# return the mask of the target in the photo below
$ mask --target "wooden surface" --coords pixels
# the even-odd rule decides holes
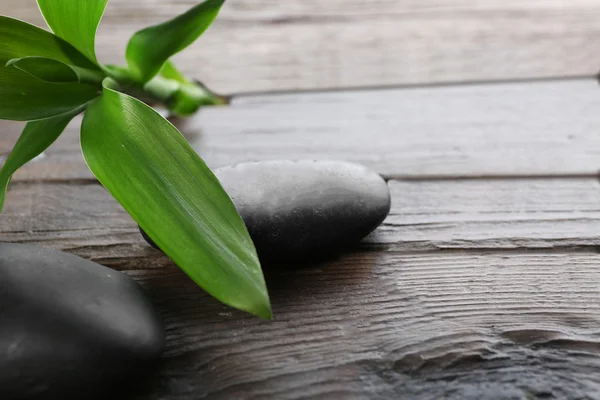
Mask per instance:
[[[185,73],[192,74],[218,91],[229,93],[289,89],[314,89],[398,84],[593,75],[600,69],[600,53],[597,39],[600,35],[600,2],[596,0],[343,0],[326,1],[287,0],[228,0],[213,27],[191,48],[175,58]],[[107,63],[123,63],[126,41],[131,34],[145,26],[163,21],[196,4],[198,0],[110,0],[97,42],[100,59]],[[10,15],[44,26],[34,0],[1,0],[0,14]]]
[[[386,223],[355,251],[336,260],[294,269],[281,265],[269,266],[266,273],[276,317],[273,322],[264,322],[222,306],[198,289],[180,270],[142,241],[132,220],[98,184],[16,183],[11,190],[11,198],[3,215],[0,234],[4,241],[33,243],[58,248],[127,272],[143,284],[157,303],[167,322],[168,346],[164,361],[152,378],[125,396],[142,399],[253,398],[397,398],[404,395],[414,398],[592,398],[600,381],[596,380],[600,367],[600,271],[597,251],[600,184],[592,179],[534,179],[526,180],[408,181],[390,181],[394,200],[392,212]]]
[[[229,0],[216,24],[189,52],[177,57],[181,66],[223,93],[422,83],[427,85],[376,90],[237,95],[230,107],[204,109],[195,119],[175,122],[212,167],[243,161],[285,158],[345,159],[360,162],[388,177],[393,209],[384,224],[352,251],[336,259],[296,268],[285,265],[264,266],[276,320],[267,323],[219,304],[191,282],[174,264],[142,241],[134,222],[95,180],[84,165],[78,145],[78,119],[43,157],[28,165],[13,180],[0,221],[0,241],[37,244],[69,252],[130,274],[148,290],[166,320],[168,340],[163,360],[150,377],[120,391],[122,400],[277,399],[600,399],[600,88],[592,78],[487,84],[431,85],[436,82],[517,79],[590,75],[600,69],[600,2],[593,0],[422,0],[321,1]],[[118,63],[126,35],[146,24],[166,19],[193,4],[192,0],[111,0],[98,42],[101,59]],[[33,1],[2,0],[0,12],[42,24]],[[0,163],[19,135],[21,123],[0,122]]]
[[[409,181],[391,180],[389,184],[392,195],[392,209],[385,223],[364,241],[365,246],[411,252],[441,250],[499,250],[520,249],[549,250],[593,248],[600,245],[598,230],[600,223],[600,181],[589,178],[567,179],[536,179]],[[104,263],[113,258],[133,258],[157,255],[143,243],[132,219],[101,186],[95,183],[46,183],[13,183],[6,206],[3,212],[0,234],[4,241],[40,243]],[[102,247],[102,252],[93,250]]]
[[[475,85],[454,85],[438,87],[293,94],[238,96],[230,107],[206,108],[195,118],[175,122],[212,168],[238,162],[287,158],[342,159],[363,163],[390,178],[413,179],[510,176],[573,176],[596,177],[599,167],[600,137],[600,88],[593,79]],[[15,175],[15,180],[84,180],[93,178],[82,159],[77,134],[81,122],[78,118],[40,162],[30,164]],[[3,122],[4,131],[0,138],[0,156],[8,154],[20,133],[21,123]]]
[[[0,225],[0,239],[9,242],[37,244],[69,252],[131,274],[148,290],[166,320],[168,337],[165,358],[148,379],[121,391],[123,399],[177,400],[216,399],[596,399],[600,382],[600,183],[596,173],[598,118],[596,114],[600,90],[591,80],[414,88],[379,91],[333,92],[238,97],[231,107],[207,109],[181,127],[213,164],[255,159],[314,157],[356,159],[391,177],[392,210],[386,222],[353,251],[338,258],[297,268],[281,264],[264,267],[276,318],[267,323],[221,305],[196,287],[174,264],[144,243],[130,217],[86,171],[77,146],[77,121],[46,156],[31,164],[12,185]],[[4,122],[3,150],[18,132],[18,125]]]

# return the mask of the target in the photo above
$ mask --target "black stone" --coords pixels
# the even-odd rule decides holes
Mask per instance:
[[[132,279],[121,273],[68,254],[32,246],[0,243],[0,399],[70,399],[113,398],[108,393],[124,380],[130,380],[160,357],[164,344],[164,328],[160,317],[140,286]]]
[[[377,174],[360,165],[345,162],[323,161],[270,161],[242,164],[216,169],[215,173],[232,199],[244,221],[262,260],[302,261],[334,254],[347,247],[357,243],[381,224],[390,211],[391,201],[387,183]]]

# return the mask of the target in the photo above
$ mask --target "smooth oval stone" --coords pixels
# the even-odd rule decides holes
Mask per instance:
[[[164,328],[160,317],[140,286],[126,275],[72,255],[32,246],[0,243],[0,399],[86,399],[101,396],[122,381],[130,379],[161,356],[164,344]]]
[[[292,261],[309,259],[337,253],[342,249],[357,243],[382,223],[390,211],[391,201],[387,183],[377,174],[358,164],[332,161],[274,161],[247,163],[216,169],[215,173],[230,196],[243,219],[254,242],[260,257],[264,260],[281,260]],[[145,235],[146,240],[155,247],[151,240]]]

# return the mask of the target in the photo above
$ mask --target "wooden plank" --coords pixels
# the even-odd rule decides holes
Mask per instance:
[[[508,11],[515,13],[522,11],[546,11],[565,12],[571,11],[584,12],[597,7],[596,0],[487,0],[483,1],[463,0],[378,0],[361,1],[357,0],[333,0],[321,3],[312,3],[300,0],[290,0],[284,3],[276,0],[242,0],[225,4],[220,18],[229,22],[264,22],[269,19],[273,22],[285,23],[286,21],[306,17],[312,17],[318,19],[332,19],[338,17],[371,17],[380,15],[447,14],[459,12]],[[117,21],[121,23],[130,23],[141,20],[156,23],[183,12],[196,4],[193,0],[145,0],[136,4],[123,0],[111,0],[104,17],[107,24]],[[38,11],[30,4],[12,0],[6,0],[5,6],[11,8],[14,14],[22,18],[29,18],[40,24],[44,23]]]
[[[600,313],[598,284],[600,256],[596,254],[528,253],[487,254],[479,252],[469,254],[440,252],[420,254],[366,252],[348,255],[341,260],[304,269],[273,271],[267,277],[276,316],[273,322],[264,322],[227,309],[203,295],[177,270],[132,272],[156,298],[167,322],[169,346],[164,365],[145,383],[136,382],[137,391],[125,398],[184,400],[201,398],[220,399],[379,399],[400,398],[423,399],[594,398],[600,384]]]
[[[143,257],[148,254],[149,250],[142,240],[132,219],[106,191],[100,184],[21,184],[17,183],[12,185],[8,193],[4,209],[0,217],[0,240],[4,242],[14,242],[44,245],[96,260],[95,252],[106,259],[116,256]]]
[[[123,399],[189,400],[199,398],[224,399],[379,398],[452,399],[505,398],[592,398],[600,384],[600,290],[600,256],[592,246],[598,242],[590,237],[600,213],[597,204],[600,182],[589,179],[541,179],[520,181],[392,182],[393,211],[385,226],[364,245],[338,259],[294,270],[284,265],[272,265],[265,270],[276,317],[272,322],[261,321],[217,303],[203,292],[167,259],[143,243],[133,222],[99,185],[23,183],[13,184],[0,225],[0,240],[35,243],[66,250],[130,274],[149,291],[167,322],[168,343],[163,362],[146,382],[138,382],[123,395]],[[435,248],[448,247],[453,249],[429,251],[419,241],[430,240]],[[566,239],[557,247],[555,239],[562,236]],[[485,232],[484,225],[501,236]],[[512,237],[521,244],[517,246],[506,237]],[[480,240],[484,250],[472,244]]]
[[[76,117],[69,125],[65,131],[58,139],[44,154],[20,169],[14,176],[13,181],[25,180],[38,181],[47,180],[62,181],[84,179],[94,179],[84,160],[79,145],[79,130],[82,117]],[[0,121],[0,167],[12,150],[24,126],[24,123],[12,121]]]
[[[238,98],[233,107],[206,109],[197,117],[180,124],[182,131],[190,137],[197,134],[196,148],[210,165],[217,166],[245,161],[284,158],[341,159],[362,163],[389,177],[414,178],[467,176],[472,177],[507,175],[593,175],[599,170],[598,155],[600,151],[600,115],[594,111],[600,108],[600,87],[590,79],[547,82],[413,88],[252,96]]]
[[[238,97],[232,106],[205,108],[198,116],[176,123],[212,168],[247,161],[278,159],[338,159],[359,162],[388,177],[418,179],[466,177],[596,175],[599,168],[600,140],[600,88],[593,80],[547,81],[549,82],[406,88],[382,90],[246,96]],[[78,119],[47,153],[47,157],[26,167],[16,176],[16,180],[64,180],[93,178],[84,163],[78,145]],[[18,136],[20,124],[0,122],[0,156],[9,152]]]
[[[390,182],[393,203],[390,215],[385,222],[367,241],[371,243],[393,245],[393,249],[420,250],[451,249],[554,249],[580,247],[598,248],[600,244],[600,181],[592,179],[572,179],[524,180],[504,179],[487,181],[476,180],[472,181]]]
[[[365,240],[362,249],[380,248],[401,251],[428,251],[440,249],[476,250],[481,249],[544,249],[587,248],[593,251],[600,246],[600,181],[592,179],[530,179],[526,180],[486,180],[460,181],[390,182],[393,209],[383,225]],[[8,194],[5,209],[1,215],[0,240],[7,242],[24,242],[49,246],[102,262],[116,258],[129,259],[146,258],[155,254],[143,242],[132,219],[99,184],[31,184],[15,183]]]
[[[591,75],[600,68],[600,56],[596,44],[600,31],[600,4],[593,0],[536,0],[516,1],[438,0],[408,1],[378,0],[370,3],[360,0],[318,2],[259,0],[227,1],[220,18],[196,45],[176,58],[182,69],[204,81],[210,86],[224,93],[289,89],[314,89],[416,83]],[[127,38],[138,29],[167,19],[195,4],[196,0],[145,0],[141,2],[115,0],[110,3],[97,40],[98,54],[106,63],[122,63]],[[4,0],[0,5],[0,13],[43,24],[35,3],[18,0]]]

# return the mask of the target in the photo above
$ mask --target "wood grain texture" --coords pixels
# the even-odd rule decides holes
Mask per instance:
[[[549,0],[503,1],[449,0],[399,1],[389,0],[311,1],[238,0],[227,2],[219,19],[197,44],[175,58],[182,70],[202,80],[218,91],[228,93],[289,89],[314,89],[416,83],[592,75],[600,68],[600,53],[596,44],[600,35],[600,3],[593,0]],[[140,1],[112,0],[100,29],[97,45],[100,59],[107,63],[122,63],[126,41],[131,34],[145,26],[166,20],[196,4],[196,0],[146,0]],[[0,4],[0,13],[44,25],[34,1],[4,0]]]
[[[209,164],[215,166],[244,161],[280,158],[345,159],[362,163],[389,177],[449,177],[466,176],[595,174],[599,169],[600,137],[600,116],[594,111],[600,107],[600,88],[592,79],[529,83],[497,84],[398,89],[239,97],[233,107],[206,109],[199,117],[188,120],[188,126],[180,126],[185,135],[202,134],[197,141],[196,148]]]
[[[526,83],[495,84],[293,94],[239,96],[230,107],[205,108],[197,116],[176,123],[211,168],[242,162],[278,159],[338,159],[359,162],[388,177],[418,179],[467,177],[528,176],[596,176],[600,165],[600,87],[590,79]],[[72,180],[93,178],[84,163],[78,143],[80,119],[76,119],[42,160],[30,164],[17,173],[15,180]],[[0,122],[0,156],[8,154],[19,134],[20,123]]]
[[[394,209],[385,224],[359,248],[337,259],[294,269],[284,265],[268,265],[266,272],[276,319],[266,323],[223,306],[204,293],[164,256],[143,243],[134,223],[99,184],[18,183],[12,186],[0,227],[0,240],[31,243],[62,249],[122,271],[138,279],[156,301],[167,323],[168,347],[162,363],[148,380],[123,389],[123,399],[195,400],[200,398],[221,399],[377,399],[400,398],[431,399],[527,399],[538,398],[593,399],[600,384],[600,275],[600,257],[595,250],[594,227],[598,227],[600,183],[589,179],[390,182]]]
[[[179,127],[212,167],[244,161],[289,158],[342,159],[360,162],[391,178],[392,212],[383,225],[354,250],[340,257],[295,269],[283,264],[265,267],[276,319],[267,323],[221,305],[194,285],[171,261],[144,243],[134,222],[94,179],[85,166],[78,145],[79,118],[47,153],[17,173],[0,220],[0,241],[37,244],[66,251],[128,273],[148,290],[166,320],[168,342],[163,361],[146,381],[137,381],[119,391],[123,400],[272,399],[600,399],[600,260],[598,155],[600,151],[600,88],[590,79],[582,80],[291,94],[238,95],[230,108],[208,108]],[[277,90],[589,75],[600,69],[600,3],[594,0],[381,0],[313,1],[229,0],[216,24],[193,48],[176,57],[181,68],[222,93]],[[197,2],[190,0],[111,0],[98,40],[98,53],[105,62],[120,62],[127,37],[140,27],[167,19]],[[34,1],[2,0],[0,12],[42,24]],[[0,159],[8,154],[23,125],[0,121]]]
[[[395,398],[428,399],[594,399],[598,390],[600,366],[600,342],[598,296],[598,255],[513,253],[507,254],[450,254],[442,252],[418,255],[392,252],[380,253],[367,252],[347,255],[341,260],[303,270],[273,272],[267,277],[277,318],[269,324],[227,310],[196,294],[193,287],[174,270],[170,277],[145,274],[142,280],[158,299],[169,324],[169,347],[166,362],[150,381],[147,392],[131,398],[150,399],[195,399],[204,397],[214,399],[391,399]]]
[[[600,245],[600,181],[592,179],[507,179],[503,180],[430,181],[391,181],[392,209],[384,224],[366,239],[363,245],[364,249],[379,248],[383,250],[392,248],[397,251],[468,250],[548,249],[555,251],[562,249],[588,249],[594,252]],[[46,245],[101,262],[114,258],[143,258],[152,254],[139,235],[136,224],[109,194],[99,184],[14,183],[8,194],[5,209],[1,215],[0,236],[2,241]]]
[[[79,133],[82,117],[78,115],[68,126],[61,136],[43,154],[17,171],[13,177],[13,181],[26,180],[36,181],[51,180],[66,180],[89,179],[94,178],[84,161],[79,144]],[[0,121],[0,166],[12,150],[24,127],[24,123],[12,121]]]
[[[593,179],[501,179],[497,180],[476,180],[456,181],[452,180],[421,182],[415,181],[405,182],[391,181],[390,186],[393,200],[392,211],[382,227],[367,239],[368,243],[392,245],[396,249],[404,249],[408,251],[446,249],[542,249],[587,248],[593,251],[600,247],[600,181]]]

